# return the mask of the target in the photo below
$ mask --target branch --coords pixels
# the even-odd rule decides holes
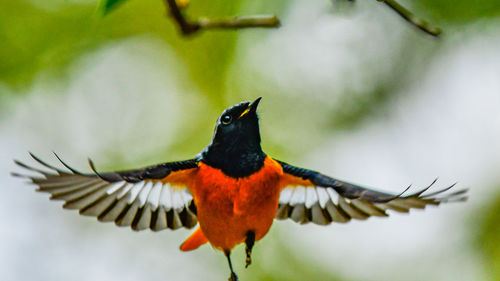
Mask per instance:
[[[431,26],[428,22],[419,18],[407,9],[398,3],[394,0],[377,0],[377,1],[386,3],[385,4],[397,13],[404,19],[416,27],[430,35],[435,36],[435,37],[439,36],[442,32],[440,28]]]
[[[221,19],[217,19],[201,18],[193,20],[187,19],[181,11],[181,9],[185,7],[180,7],[176,0],[164,0],[166,8],[170,14],[177,23],[183,35],[188,35],[204,29],[232,29],[255,28],[276,28],[280,26],[280,21],[276,16],[272,15],[238,16]],[[419,18],[407,9],[394,0],[376,0],[384,3],[398,14],[409,23],[428,34],[437,37],[442,33],[440,28],[431,26],[428,22]],[[346,0],[350,2],[355,0]]]
[[[171,15],[177,23],[183,35],[188,35],[204,29],[231,29],[254,28],[276,28],[280,26],[280,20],[275,16],[261,15],[251,16],[233,17],[222,19],[214,19],[202,18],[194,20],[188,20],[183,14],[176,1],[177,0],[164,0],[166,6],[170,11]]]
[[[199,30],[200,26],[197,24],[192,22],[188,22],[184,17],[177,4],[176,0],[164,0],[166,7],[168,7],[171,15],[178,24],[183,34],[186,35],[193,33]]]
[[[264,15],[254,15],[250,16],[238,16],[222,19],[213,19],[201,18],[197,20],[197,22],[201,28],[208,29],[231,29],[254,28],[258,27],[263,28],[275,28],[280,26],[280,21],[276,16]]]

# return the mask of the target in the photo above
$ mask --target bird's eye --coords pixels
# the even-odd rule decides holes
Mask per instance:
[[[233,118],[229,115],[225,115],[221,117],[221,123],[225,125],[227,125],[231,123],[232,119]]]

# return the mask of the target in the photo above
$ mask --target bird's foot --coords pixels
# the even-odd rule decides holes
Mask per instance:
[[[246,238],[245,242],[246,246],[246,264],[245,268],[249,268],[247,267],[252,263],[251,256],[253,247],[255,243],[255,232],[251,230],[249,230],[246,234]]]
[[[238,281],[238,279],[237,275],[233,272],[232,272],[228,280],[229,281]]]
[[[249,268],[247,267],[250,266],[252,262],[251,256],[251,252],[247,252],[246,263],[245,268]]]

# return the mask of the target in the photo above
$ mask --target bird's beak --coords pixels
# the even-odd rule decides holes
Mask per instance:
[[[256,112],[257,108],[262,97],[260,97],[248,105],[247,109],[240,115],[238,119],[244,116],[249,113],[253,113]]]

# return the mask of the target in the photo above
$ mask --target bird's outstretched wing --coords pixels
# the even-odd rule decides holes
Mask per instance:
[[[51,193],[50,199],[65,201],[64,208],[69,209],[78,209],[80,214],[97,217],[99,221],[106,222],[114,221],[118,226],[130,226],[135,230],[149,229],[156,231],[168,228],[175,229],[182,227],[191,228],[197,224],[196,209],[192,196],[188,189],[192,173],[199,167],[196,159],[166,163],[135,170],[101,173],[96,171],[91,160],[88,161],[94,173],[82,173],[72,168],[55,155],[68,170],[63,170],[48,164],[30,153],[34,160],[50,171],[34,168],[16,160],[15,163],[28,170],[40,174],[35,176],[12,173],[13,175],[29,179],[34,184],[38,186],[38,191]]]
[[[433,192],[426,192],[436,181],[427,187],[417,192],[406,195],[408,188],[399,194],[392,194],[363,187],[335,179],[314,171],[296,167],[283,162],[278,161],[283,168],[284,174],[282,181],[283,188],[280,194],[278,211],[276,217],[278,219],[289,219],[302,224],[310,222],[321,225],[325,225],[334,222],[347,222],[353,219],[364,220],[371,216],[388,216],[386,210],[393,210],[399,212],[408,212],[412,208],[422,209],[429,205],[438,205],[445,202],[466,200],[466,189],[445,193],[455,185]]]

